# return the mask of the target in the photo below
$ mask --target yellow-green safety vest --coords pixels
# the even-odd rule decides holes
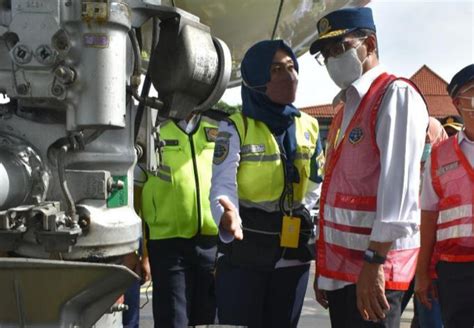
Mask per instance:
[[[239,203],[247,207],[259,208],[268,212],[280,211],[279,202],[285,187],[284,162],[277,141],[265,123],[242,115],[240,112],[229,117],[236,127],[240,137],[240,161],[237,176]],[[298,171],[300,179],[300,183],[293,183],[293,195],[294,201],[293,208],[300,206],[306,193],[311,170],[310,165],[311,158],[316,150],[317,139],[319,135],[319,128],[317,120],[302,112],[300,117],[295,117],[296,137],[297,146],[294,164]]]
[[[175,123],[169,119],[160,125],[160,139],[165,141],[165,145],[162,149],[162,158],[156,176],[148,174],[148,181],[143,185],[142,198],[142,215],[149,228],[149,239],[153,240],[173,238],[190,238],[198,234],[207,235],[217,235],[218,231],[210,210],[209,194],[211,182],[213,154],[218,127],[218,121],[202,115],[200,121],[194,132],[188,135]]]

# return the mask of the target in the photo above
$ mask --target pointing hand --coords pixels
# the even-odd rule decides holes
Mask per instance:
[[[218,200],[225,210],[221,217],[220,224],[222,228],[231,234],[235,239],[239,240],[243,240],[243,232],[241,226],[241,222],[237,212],[237,210],[233,204],[226,198],[222,198]]]

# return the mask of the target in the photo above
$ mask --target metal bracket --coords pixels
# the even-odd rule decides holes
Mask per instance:
[[[71,252],[73,246],[76,244],[78,236],[80,236],[82,232],[81,228],[79,226],[75,227],[69,228],[64,228],[60,230],[52,231],[36,231],[36,238],[39,244],[42,244],[44,247],[46,252],[54,252],[67,253]]]
[[[16,215],[9,211],[0,211],[0,251],[4,251],[6,252],[15,250],[27,229],[26,229],[23,219],[20,217],[16,217]]]
[[[43,245],[46,252],[55,252],[66,253],[71,252],[72,248],[76,243],[78,238],[82,233],[82,229],[76,224],[69,226],[66,222],[67,218],[63,212],[59,210],[59,203],[55,202],[41,207],[35,208],[34,211],[41,215],[42,223],[42,230],[35,231],[36,238],[38,243]]]

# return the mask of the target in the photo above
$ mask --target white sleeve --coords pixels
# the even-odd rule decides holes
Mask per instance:
[[[427,211],[438,211],[439,197],[435,191],[432,184],[431,169],[431,156],[425,163],[425,167],[423,176],[422,180],[421,203],[421,209]]]
[[[239,207],[237,185],[237,171],[240,159],[240,138],[234,126],[223,120],[219,126],[219,131],[216,140],[216,148],[214,154],[210,195],[210,203],[212,215],[219,229],[219,234],[222,241],[227,243],[232,241],[233,237],[225,231],[220,228],[220,220],[223,213],[223,207],[219,204],[219,199],[226,198],[235,206],[238,212]]]
[[[319,199],[321,194],[321,189],[322,183],[313,182],[312,180],[309,180],[308,183],[307,191],[305,195],[303,200],[303,204],[306,208],[309,211],[314,208],[314,207]]]
[[[418,230],[420,220],[419,199],[420,177],[420,163],[425,142],[426,131],[428,124],[428,112],[422,97],[409,85],[403,81],[396,81],[388,89],[384,97],[379,110],[376,128],[376,140],[380,153],[381,172],[378,185],[376,218],[372,229],[371,240],[377,242],[389,242],[404,237],[414,235]]]

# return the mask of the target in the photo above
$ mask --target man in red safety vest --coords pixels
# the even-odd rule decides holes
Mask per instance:
[[[427,306],[432,307],[428,295],[433,288],[431,279],[430,264],[434,257],[438,278],[437,289],[442,317],[445,327],[474,327],[474,321],[474,203],[474,63],[456,73],[448,87],[448,91],[454,103],[464,122],[464,129],[433,148],[430,159],[426,162],[423,180],[421,203],[422,208],[421,221],[421,245],[419,259],[417,266],[415,291],[420,301]]]
[[[341,89],[334,102],[340,105],[329,132],[326,164],[320,206],[319,237],[317,247],[315,290],[318,302],[329,309],[332,327],[398,327],[400,320],[400,300],[414,275],[419,245],[419,206],[420,160],[422,156],[428,119],[426,104],[416,87],[410,81],[388,74],[379,62],[375,26],[370,8],[347,8],[330,13],[318,22],[319,37],[312,45],[310,51],[321,65],[325,65],[331,78]]]

